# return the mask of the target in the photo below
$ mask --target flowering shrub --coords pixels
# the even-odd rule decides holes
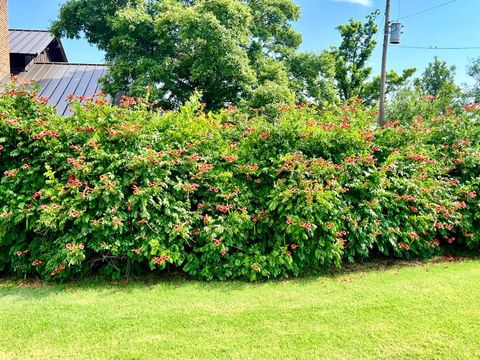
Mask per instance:
[[[0,269],[53,279],[65,279],[93,271],[116,277],[126,273],[176,269],[202,279],[259,279],[295,276],[347,261],[353,262],[381,254],[401,258],[428,257],[452,246],[465,246],[479,250],[480,136],[478,110],[473,105],[460,112],[415,119],[406,123],[390,122],[384,129],[374,130],[375,114],[357,102],[329,109],[319,114],[311,108],[280,106],[275,117],[247,114],[232,108],[213,114],[203,112],[200,104],[194,99],[177,112],[152,111],[146,102],[126,98],[119,106],[110,106],[101,100],[73,99],[74,116],[62,118],[32,93],[12,88],[0,97]]]

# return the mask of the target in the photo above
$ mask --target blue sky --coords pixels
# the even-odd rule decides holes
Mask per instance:
[[[480,19],[480,0],[457,0],[452,3],[426,13],[401,20],[405,26],[402,42],[402,46],[439,47],[480,47],[480,38],[477,33]],[[378,8],[383,10],[386,0],[295,0],[302,8],[302,18],[295,24],[295,28],[302,33],[304,40],[301,50],[318,51],[339,43],[340,37],[334,27],[347,22],[349,18],[362,19],[369,13]],[[468,50],[436,50],[412,49],[390,46],[388,67],[399,71],[408,67],[416,67],[419,74],[435,56],[457,66],[457,79],[458,83],[469,82],[465,69],[470,59],[480,57],[480,49]],[[56,16],[62,0],[9,0],[9,19],[11,28],[45,29]],[[83,40],[63,40],[70,62],[98,63],[103,61],[103,55]],[[392,21],[447,2],[448,0],[392,0]],[[377,47],[371,62],[375,72],[379,72],[381,57],[380,43],[382,38],[379,34]],[[382,23],[383,18],[379,17],[378,24]]]

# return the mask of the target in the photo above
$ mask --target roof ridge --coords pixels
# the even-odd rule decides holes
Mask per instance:
[[[34,32],[42,32],[51,33],[51,31],[43,29],[20,29],[10,28],[7,30],[12,31],[17,31]]]
[[[44,64],[61,65],[74,65],[91,66],[103,66],[107,67],[108,66],[107,64],[93,63],[81,63],[63,62],[47,62],[41,61],[43,62],[35,62],[35,64],[41,64],[46,65]]]

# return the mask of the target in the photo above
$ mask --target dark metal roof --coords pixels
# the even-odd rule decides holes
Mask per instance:
[[[44,51],[48,46],[51,42],[55,40],[54,36],[50,32],[42,30],[22,30],[11,29],[9,32],[9,37],[10,53],[15,53],[29,55],[36,55]]]
[[[59,115],[66,116],[71,115],[70,107],[67,100],[68,95],[72,94],[76,96],[85,96],[90,97],[98,94],[101,90],[99,79],[107,73],[107,65],[81,64],[57,63],[35,63],[30,67],[28,71],[20,73],[18,79],[20,83],[33,81],[40,86],[39,95],[48,98],[48,104],[56,106]]]

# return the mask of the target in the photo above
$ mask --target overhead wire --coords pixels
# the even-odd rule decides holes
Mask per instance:
[[[480,49],[480,46],[457,47],[446,47],[428,46],[430,47],[424,46],[409,46],[401,45],[397,45],[394,47],[401,48],[415,49],[432,50],[476,50]]]
[[[401,48],[409,49],[430,50],[479,50],[480,46],[475,46],[453,47],[441,47],[430,45],[432,46],[415,46],[397,45],[394,47]],[[401,4],[401,0],[399,0],[398,3],[399,8],[398,10],[399,14],[398,16],[398,20],[402,20],[426,13],[434,10],[451,4],[459,0],[451,0],[429,8],[401,17],[400,10]]]
[[[429,12],[434,10],[448,5],[453,3],[457,1],[458,0],[450,0],[450,1],[442,3],[436,6],[422,10],[418,12],[407,15],[403,17],[399,17],[399,20],[403,20],[409,18]]]

